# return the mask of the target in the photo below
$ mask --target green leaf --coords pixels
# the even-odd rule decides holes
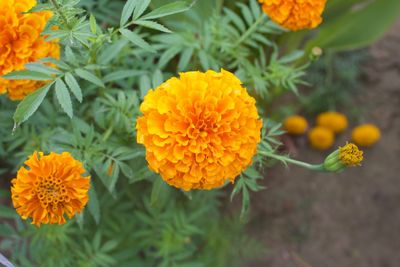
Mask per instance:
[[[146,75],[144,75],[140,77],[139,85],[140,91],[140,95],[143,100],[144,97],[151,88],[151,83],[150,78]]]
[[[14,209],[1,205],[0,206],[0,218],[7,218],[11,219],[18,218],[18,215]]]
[[[125,29],[121,29],[119,30],[121,34],[134,44],[150,52],[155,52],[154,48],[149,45],[144,39],[137,34],[131,31]]]
[[[90,16],[90,29],[93,34],[96,34],[97,32],[97,24],[96,19],[93,15],[92,13]]]
[[[55,90],[58,101],[66,114],[71,118],[73,117],[73,112],[71,99],[70,94],[65,84],[61,79],[57,79],[55,83]]]
[[[78,83],[74,77],[71,73],[66,73],[65,76],[65,81],[71,91],[80,103],[83,99],[82,92],[82,91]]]
[[[146,73],[146,71],[138,70],[120,70],[108,74],[103,78],[104,82],[109,82],[124,79],[128,78],[142,75]]]
[[[82,69],[76,69],[75,72],[77,75],[83,79],[88,81],[94,84],[104,88],[105,86],[103,82],[97,77],[93,74],[86,70]]]
[[[49,75],[45,74],[41,72],[35,71],[26,70],[22,71],[18,71],[12,72],[3,76],[3,78],[13,80],[36,80],[41,81],[52,80],[52,77]]]
[[[153,88],[156,88],[164,82],[162,81],[164,81],[162,72],[158,69],[154,71],[153,76],[152,82]]]
[[[160,200],[160,195],[162,195],[164,191],[168,188],[168,185],[160,178],[162,177],[157,177],[155,181],[153,183],[150,200],[150,205],[153,206],[157,205],[159,198]]]
[[[13,117],[16,124],[19,124],[27,120],[38,108],[43,101],[49,90],[53,84],[53,82],[51,83],[46,85],[41,88],[33,93],[28,95],[23,100],[17,107],[16,111]]]
[[[177,2],[170,3],[160,7],[154,10],[142,17],[144,19],[153,19],[168,16],[174,14],[183,12],[189,10],[190,8],[194,3],[190,4],[189,4],[184,1],[175,1]]]
[[[125,4],[123,9],[122,12],[120,22],[120,26],[123,27],[127,22],[132,15],[136,5],[138,1],[136,0],[128,0]]]
[[[89,211],[92,215],[95,220],[95,221],[98,225],[100,221],[100,214],[99,201],[94,187],[92,183],[90,190],[89,191],[89,198],[88,207]]]
[[[137,26],[138,25],[152,29],[154,29],[162,32],[171,33],[171,30],[170,30],[164,26],[156,22],[152,21],[143,20],[139,20],[134,22]]]
[[[182,70],[180,71],[186,70],[187,67],[193,54],[194,50],[193,48],[189,47],[184,50],[180,57],[178,65],[178,70]]]
[[[388,0],[384,1],[376,0],[361,9],[355,10],[351,9],[346,13],[332,21],[325,26],[321,26],[320,30],[315,38],[308,43],[307,50],[310,51],[313,47],[318,46],[324,49],[331,49],[336,51],[340,51],[356,49],[366,46],[380,38],[391,25],[393,24],[400,14],[400,0]]]
[[[139,18],[148,7],[151,1],[152,0],[139,0],[137,4],[135,10],[134,8],[133,19],[135,20]]]
[[[49,66],[38,63],[27,63],[29,64],[25,64],[25,68],[32,71],[40,72],[49,76],[54,75],[61,74],[62,72],[57,69],[50,67]]]

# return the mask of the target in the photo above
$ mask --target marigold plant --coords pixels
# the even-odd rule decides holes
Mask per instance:
[[[260,132],[262,125],[255,104],[255,99],[250,96],[239,80],[230,72],[223,70],[219,73],[211,70],[204,73],[200,72],[191,72],[181,73],[179,78],[173,78],[167,81],[155,90],[150,90],[140,107],[143,116],[138,118],[137,125],[137,142],[146,146],[146,158],[151,169],[160,174],[165,181],[174,186],[185,190],[198,189],[211,189],[222,186],[227,180],[233,182],[238,175],[251,163],[260,139]]]
[[[298,115],[294,115],[285,119],[284,124],[284,128],[289,134],[296,135],[300,135],[305,133],[308,127],[308,123],[306,119],[306,118],[303,117]]]
[[[288,29],[294,31],[305,29],[312,29],[317,27],[322,21],[322,14],[325,8],[326,0],[258,0],[262,5],[263,11],[274,21],[283,27]]]
[[[334,133],[330,129],[318,126],[313,128],[312,128],[308,134],[308,138],[310,143],[313,148],[320,150],[324,150],[328,149],[333,146],[334,140]]]
[[[13,71],[23,70],[26,63],[33,62],[46,57],[58,58],[60,54],[60,50],[59,46],[55,41],[47,42],[42,34],[47,22],[52,17],[52,12],[46,11],[27,13],[30,9],[36,5],[36,0],[8,0],[0,2],[0,76],[7,74]],[[22,99],[28,94],[43,86],[44,82],[39,81],[21,80],[7,80],[0,77],[0,90],[0,94],[7,94],[13,100],[18,100]]]
[[[86,172],[81,162],[77,161],[68,153],[57,154],[53,152],[46,156],[41,152],[34,152],[25,163],[28,168],[22,166],[17,173],[17,177],[12,180],[12,186],[11,191],[13,204],[16,210],[23,219],[32,218],[32,224],[40,226],[40,224],[62,224],[66,223],[65,214],[71,219],[76,213],[80,213],[88,201],[88,192],[90,184],[90,176],[83,176]]]
[[[318,126],[324,127],[331,130],[335,133],[340,133],[344,131],[348,126],[348,122],[347,118],[344,114],[337,112],[324,112],[320,114],[317,117],[316,121]]]
[[[371,146],[376,143],[380,139],[381,135],[379,128],[372,124],[364,124],[354,128],[352,131],[352,138],[353,142],[360,146],[368,147]]]

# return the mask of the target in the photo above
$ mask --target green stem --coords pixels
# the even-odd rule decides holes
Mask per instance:
[[[234,45],[234,49],[235,48],[241,44],[241,43],[247,39],[249,35],[253,33],[257,28],[260,23],[265,19],[265,16],[263,15],[261,15],[254,23],[241,37]]]
[[[296,160],[283,156],[275,154],[268,152],[260,151],[259,154],[263,156],[268,157],[284,162],[299,166],[310,170],[317,171],[321,171],[321,172],[325,171],[324,164],[311,164],[304,162]]]
[[[64,22],[68,29],[72,29],[70,27],[67,19],[61,10],[60,6],[59,5],[56,0],[50,0],[50,1],[61,18]]]

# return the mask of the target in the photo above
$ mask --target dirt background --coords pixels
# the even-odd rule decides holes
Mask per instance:
[[[370,48],[371,58],[363,68],[363,91],[353,104],[367,106],[367,112],[363,115],[364,121],[377,124],[382,132],[382,139],[377,145],[370,149],[365,150],[365,160],[362,167],[350,169],[342,174],[318,174],[296,167],[286,170],[282,167],[277,167],[268,174],[264,182],[268,189],[253,195],[252,204],[252,217],[250,223],[251,232],[269,248],[258,261],[245,264],[250,267],[400,267],[400,20],[382,40]],[[325,154],[309,150],[304,139],[297,139],[295,152],[306,161],[318,163],[323,160]],[[350,129],[338,138],[336,145],[342,144],[350,138]]]

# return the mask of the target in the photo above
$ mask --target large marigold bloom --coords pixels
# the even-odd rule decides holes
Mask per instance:
[[[11,191],[13,204],[17,211],[23,219],[32,218],[32,224],[38,225],[43,224],[64,224],[66,221],[64,215],[67,215],[71,219],[76,213],[80,213],[88,201],[88,192],[90,185],[90,176],[84,177],[85,170],[81,162],[77,161],[67,152],[60,154],[52,153],[45,155],[41,152],[36,152],[25,161],[28,168],[22,166],[17,173],[17,177],[12,180],[12,186]]]
[[[169,184],[185,190],[198,189],[211,189],[221,186],[228,180],[234,182],[235,178],[251,163],[259,142],[262,124],[257,111],[255,99],[250,96],[242,85],[239,79],[230,72],[223,70],[219,73],[211,70],[204,73],[200,72],[191,72],[181,73],[179,78],[171,78],[155,90],[150,90],[140,107],[143,116],[137,119],[137,142],[146,146],[146,158],[152,170],[161,174],[162,178]]]
[[[312,29],[317,27],[322,21],[322,14],[325,8],[326,0],[258,0],[262,5],[263,10],[273,21],[277,23],[283,27],[288,29],[294,31],[305,29]]]
[[[41,36],[47,22],[53,14],[48,11],[44,11],[33,13],[23,13],[28,11],[37,4],[35,0],[0,0],[0,76],[7,74],[13,71],[23,70],[25,63],[34,62],[42,58],[47,57],[59,58],[60,54],[60,46],[55,42],[46,42],[45,37]],[[25,81],[7,80],[0,77],[0,95],[7,93],[11,100],[19,100],[23,98],[28,94],[40,88],[45,83],[36,81]]]

